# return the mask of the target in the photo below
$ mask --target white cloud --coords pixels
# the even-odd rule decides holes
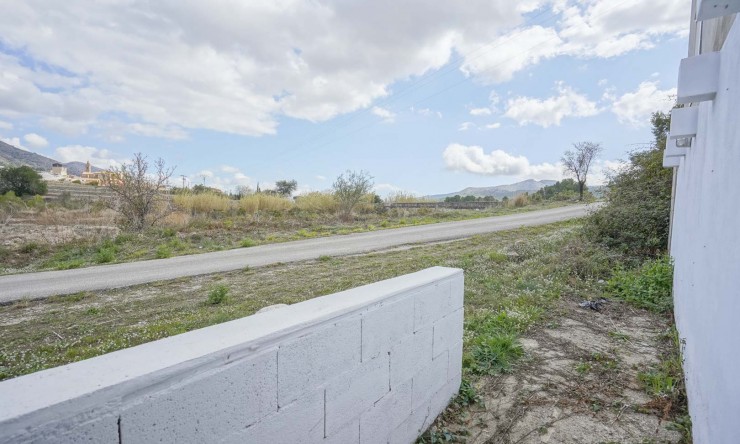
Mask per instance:
[[[485,128],[488,129],[497,129],[501,127],[501,123],[499,122],[495,122],[490,124],[485,125]]]
[[[601,111],[594,102],[590,101],[586,96],[578,93],[568,86],[559,83],[557,87],[558,95],[543,99],[524,97],[518,97],[508,100],[505,116],[517,121],[520,125],[535,124],[546,128],[553,125],[559,126],[564,117],[584,117],[596,115]]]
[[[602,185],[607,183],[609,175],[619,171],[627,165],[626,162],[618,160],[609,160],[595,159],[589,171],[589,175],[587,179],[589,185]]]
[[[228,173],[235,174],[233,173],[238,173],[241,171],[237,168],[232,166],[224,165],[221,167],[221,171]]]
[[[491,110],[488,108],[483,107],[481,108],[474,108],[470,110],[470,115],[475,116],[484,116],[491,115]]]
[[[379,117],[386,123],[393,123],[395,120],[396,114],[385,108],[375,106],[371,109],[371,113]]]
[[[226,192],[234,191],[239,186],[246,186],[254,189],[255,184],[252,178],[243,173],[237,168],[225,165],[218,168],[223,174],[219,174],[210,169],[205,169],[189,176],[188,179],[191,185],[200,184],[204,184],[209,187],[217,188]],[[264,182],[259,185],[263,189],[269,188],[271,184],[265,184]]]
[[[15,127],[14,126],[12,123],[0,120],[0,129],[11,130]]]
[[[215,174],[213,171],[209,170],[202,170],[194,175],[197,177],[206,178],[211,178],[215,176]]]
[[[470,53],[461,66],[463,72],[488,82],[503,82],[511,79],[516,72],[538,63],[542,60],[564,55],[582,58],[608,58],[624,54],[628,52],[653,47],[661,36],[687,36],[690,6],[690,0],[656,0],[648,2],[637,0],[618,2],[610,0],[591,0],[584,3],[566,0],[555,2],[551,5],[553,12],[559,14],[557,25],[550,27],[536,26],[521,26],[499,36],[480,50],[480,41],[467,41],[466,34],[457,48],[464,54]]]
[[[321,175],[316,175],[315,178],[321,181],[325,181],[327,178],[325,176]]]
[[[546,179],[556,180],[562,177],[562,168],[557,164],[546,163],[536,164],[531,164],[525,156],[514,156],[502,150],[494,150],[486,154],[481,146],[467,146],[454,143],[447,146],[443,153],[443,159],[447,168],[454,171],[460,171],[489,176],[514,176],[523,178]]]
[[[475,124],[472,122],[462,122],[458,127],[458,131],[466,131],[472,128],[475,128]]]
[[[439,118],[443,117],[442,113],[438,111],[433,111],[432,109],[428,108],[416,108],[413,106],[411,106],[410,109],[411,112],[417,114],[425,116],[431,116],[433,115]]]
[[[460,70],[482,82],[499,82],[540,61],[562,55],[584,58],[610,57],[653,45],[660,38],[686,34],[689,0],[624,1],[596,0],[581,3],[565,0],[553,3],[476,0],[456,2],[369,2],[321,1],[244,2],[239,0],[166,2],[114,1],[107,2],[6,0],[0,20],[6,54],[0,51],[0,113],[10,118],[28,116],[36,117],[48,128],[71,134],[82,134],[116,118],[132,125],[127,131],[151,137],[184,138],[190,129],[204,129],[255,136],[275,133],[281,115],[317,122],[373,105],[374,101],[390,94],[390,86],[397,81],[416,78],[446,65],[454,52],[464,57]],[[555,26],[524,25],[526,13],[542,6],[553,9]]]
[[[107,149],[101,149],[94,147],[78,145],[69,145],[56,148],[54,157],[64,163],[75,161],[82,162],[90,161],[92,165],[102,168],[112,168],[117,167],[126,162],[125,158],[119,156]]]
[[[48,146],[48,140],[41,136],[35,133],[31,133],[24,135],[23,140],[32,148],[43,148]]]
[[[650,124],[650,117],[653,112],[658,111],[666,112],[671,109],[675,101],[676,93],[676,88],[672,88],[664,90],[658,89],[659,83],[656,81],[647,81],[641,83],[635,91],[623,94],[620,98],[614,98],[611,110],[616,115],[619,122],[629,124],[636,127],[642,127]]]

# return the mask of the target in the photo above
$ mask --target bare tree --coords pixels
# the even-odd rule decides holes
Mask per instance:
[[[108,187],[116,196],[115,208],[121,215],[125,225],[135,230],[141,230],[148,226],[151,226],[169,213],[169,201],[164,193],[168,181],[174,172],[174,168],[166,168],[164,161],[160,158],[154,164],[154,171],[149,174],[149,165],[145,156],[140,153],[135,153],[132,161],[113,170]]]
[[[373,184],[372,177],[367,172],[363,171],[356,172],[347,170],[344,174],[340,175],[333,184],[334,195],[338,202],[340,211],[342,218],[347,219],[351,217],[352,211],[362,198],[372,190]]]
[[[574,150],[567,150],[564,154],[561,160],[565,174],[575,176],[579,190],[579,199],[583,200],[584,187],[586,182],[590,166],[593,160],[603,149],[599,143],[587,142],[579,142],[573,144]]]

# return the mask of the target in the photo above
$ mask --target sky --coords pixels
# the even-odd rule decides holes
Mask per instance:
[[[678,64],[687,52],[690,0],[524,0],[408,1],[292,0],[163,0],[154,2],[143,0],[0,0],[0,140],[64,162],[82,160],[107,169],[128,161],[137,151],[176,167],[172,182],[214,186],[228,191],[243,186],[267,188],[280,179],[297,179],[300,192],[325,190],[345,170],[364,170],[372,175],[379,195],[400,191],[420,195],[453,192],[469,186],[491,186],[529,179],[562,179],[561,155],[576,142],[600,142],[604,149],[595,163],[590,183],[602,183],[607,170],[617,168],[628,152],[651,141],[650,113],[669,110],[675,98]]]

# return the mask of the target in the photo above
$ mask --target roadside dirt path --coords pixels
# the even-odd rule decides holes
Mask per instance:
[[[466,408],[450,409],[436,423],[437,430],[446,430],[462,436],[463,442],[479,444],[601,443],[678,443],[682,437],[678,431],[667,429],[661,409],[645,391],[638,379],[638,373],[658,363],[661,352],[666,345],[667,319],[616,301],[609,301],[600,312],[578,307],[578,301],[564,297],[549,322],[526,335],[522,342],[527,355],[512,373],[481,379],[476,386],[482,402]]]

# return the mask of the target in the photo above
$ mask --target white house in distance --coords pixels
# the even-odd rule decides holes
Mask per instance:
[[[688,57],[680,62],[677,101],[685,107],[673,110],[670,133],[663,166],[674,168],[674,199],[671,226],[671,254],[675,261],[674,292],[676,323],[682,343],[689,405],[695,443],[740,443],[740,236],[738,232],[740,225],[740,25],[735,17],[740,10],[740,0],[693,0]]]

